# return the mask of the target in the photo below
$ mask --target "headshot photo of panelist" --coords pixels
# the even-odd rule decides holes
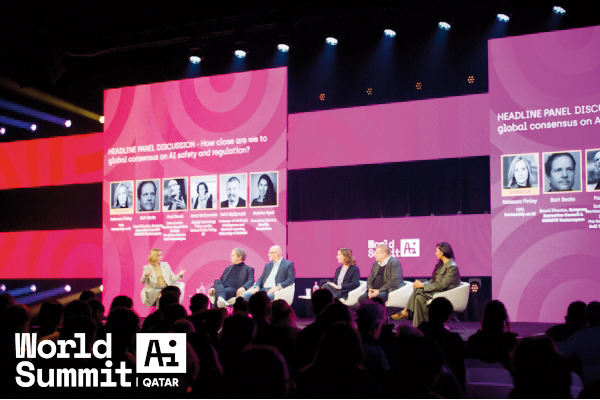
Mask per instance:
[[[181,179],[170,179],[167,183],[165,190],[164,206],[166,210],[187,210],[187,204],[186,189],[185,181]]]
[[[549,156],[544,165],[546,178],[548,183],[548,188],[547,192],[572,191],[575,183],[575,176],[576,162],[574,157],[569,153],[554,153]]]
[[[226,193],[227,199],[220,203],[221,208],[246,207],[246,200],[241,197],[241,184],[239,178],[233,176],[229,178],[226,184]]]
[[[600,175],[600,150],[596,152],[593,158],[593,162],[599,177]],[[596,185],[593,190],[600,190],[600,179],[598,179],[598,181]]]
[[[276,292],[293,284],[295,280],[295,274],[294,263],[288,260],[285,260],[282,255],[282,250],[280,246],[276,245],[270,248],[268,256],[271,261],[266,264],[262,274],[254,286],[249,289],[244,295],[244,299],[248,301],[252,295],[259,291],[265,291],[270,299],[273,300]]]
[[[200,182],[197,186],[197,192],[198,196],[197,196],[192,209],[213,209],[213,196],[209,192],[208,185],[204,182]]]
[[[138,201],[138,211],[143,212],[153,211],[157,211],[156,207],[157,187],[154,181],[142,181],[139,185],[137,189]]]
[[[451,245],[446,242],[443,242],[436,245],[436,249],[435,254],[438,260],[431,277],[430,281],[422,282],[416,279],[413,285],[413,292],[410,297],[406,308],[399,313],[392,316],[393,319],[406,319],[410,316],[409,311],[413,316],[413,326],[418,327],[421,322],[428,320],[428,307],[427,302],[432,299],[434,293],[449,290],[460,286],[460,277],[458,268],[454,260],[454,254]]]
[[[507,189],[530,188],[532,187],[532,171],[530,163],[527,159],[522,156],[516,156],[512,161],[509,168],[508,173],[507,180],[508,182]]]
[[[162,262],[163,257],[162,250],[153,247],[150,252],[147,265],[143,267],[143,274],[140,282],[146,285],[145,286],[142,291],[142,295],[143,301],[147,308],[156,305],[157,298],[162,289],[168,286],[180,286],[177,282],[183,278],[185,271],[182,269],[176,276],[173,272],[169,264],[165,262]]]
[[[232,265],[227,266],[219,279],[215,279],[213,287],[209,289],[208,296],[215,296],[215,302],[214,306],[221,308],[228,306],[227,300],[236,297],[243,296],[247,290],[251,288],[254,283],[254,268],[245,264],[246,254],[244,250],[240,248],[232,249],[231,258]]]
[[[129,195],[129,187],[123,181],[115,187],[114,192],[113,207],[111,207],[115,209],[124,208],[131,208],[133,204],[130,204]]]
[[[253,199],[251,205],[252,207],[261,206],[272,206],[277,205],[277,197],[275,189],[273,182],[270,177],[266,174],[262,174],[258,180],[257,186],[258,190],[257,192],[257,197]]]
[[[340,298],[347,299],[349,292],[359,287],[360,283],[360,273],[359,269],[356,265],[356,261],[352,254],[351,250],[347,248],[339,248],[337,255],[337,261],[342,264],[341,266],[336,269],[333,281],[325,283],[322,288],[332,292],[334,299],[338,299]]]
[[[393,291],[405,285],[403,278],[402,271],[402,266],[399,260],[390,256],[390,250],[388,246],[384,244],[380,244],[375,251],[375,257],[376,261],[373,266],[370,274],[367,280],[367,291],[359,297],[359,304],[375,297],[381,298],[384,303],[387,301],[389,292]]]

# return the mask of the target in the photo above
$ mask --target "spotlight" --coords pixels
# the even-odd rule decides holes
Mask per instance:
[[[246,51],[239,49],[237,50],[235,50],[234,53],[235,57],[241,59],[245,58],[247,54]]]
[[[327,96],[323,93],[319,95],[319,99],[322,101],[324,101],[326,97]]]
[[[373,90],[372,88],[368,88],[366,91],[367,95],[370,95],[368,96],[372,95]]]
[[[0,134],[3,135],[7,132],[6,131],[5,127],[0,127]]]
[[[72,121],[70,120],[66,120],[65,123],[64,123],[67,128],[70,127],[71,127],[72,123]]]
[[[467,80],[469,84],[473,84],[474,82],[474,76],[469,76],[467,79]]]
[[[35,285],[31,285],[30,288],[31,292],[36,292],[37,288]]]
[[[384,31],[384,35],[388,37],[392,38],[396,36],[396,32],[394,30],[390,29],[385,29]]]
[[[451,25],[449,23],[442,21],[438,23],[438,27],[443,30],[449,30],[451,29]]]
[[[0,292],[5,292],[6,290],[6,286],[3,284],[1,284],[0,287]]]
[[[558,6],[554,6],[553,8],[553,12],[559,15],[563,15],[567,12],[566,11],[563,7]]]
[[[421,90],[422,88],[422,84],[421,82],[417,82],[415,86],[417,90]]]
[[[511,19],[510,18],[508,15],[499,13],[496,18],[501,22],[507,22]]]
[[[65,293],[66,292],[70,292],[71,290],[71,286],[67,284],[67,285],[64,286]]]
[[[334,46],[338,44],[338,40],[336,38],[332,37],[327,37],[326,39],[326,43],[330,45]]]
[[[193,55],[189,57],[189,61],[193,64],[199,64],[201,62],[201,58],[198,56]]]
[[[103,286],[102,283],[99,287],[100,292],[103,292]]]
[[[286,53],[288,52],[290,48],[289,45],[282,43],[280,45],[279,43],[277,47],[280,52]]]
[[[105,120],[105,117],[104,116],[100,116],[99,121],[101,124],[104,124]]]
[[[36,131],[37,127],[36,124],[32,124],[30,127],[31,131]]]

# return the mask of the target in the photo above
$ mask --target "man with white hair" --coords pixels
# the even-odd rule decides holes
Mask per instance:
[[[244,298],[247,302],[251,296],[259,291],[265,291],[270,299],[273,300],[276,292],[293,284],[295,279],[294,263],[283,258],[281,247],[276,244],[269,249],[269,258],[271,262],[267,263],[263,272],[260,278],[253,287],[252,287],[244,294]]]

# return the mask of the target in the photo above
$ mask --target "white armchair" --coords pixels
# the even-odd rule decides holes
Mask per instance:
[[[438,292],[433,295],[433,299],[428,301],[427,304],[428,306],[436,297],[444,297],[452,303],[455,313],[462,312],[466,310],[468,302],[470,291],[470,285],[466,282],[461,282],[460,285],[455,288],[446,291]],[[467,331],[459,320],[454,315],[454,318],[465,331]]]
[[[358,301],[359,297],[364,293],[366,292],[367,281],[360,281],[359,287],[353,290],[348,293],[348,298],[346,299],[340,299],[340,302],[348,306],[350,306],[355,305]]]
[[[284,300],[291,306],[292,304],[295,292],[295,283],[293,283],[293,284],[287,287],[276,292],[275,292],[274,296],[274,300],[282,299]]]
[[[405,284],[403,286],[393,291],[388,293],[388,299],[386,302],[386,307],[390,307],[405,308],[411,295],[413,291],[413,282],[405,281],[404,280]]]

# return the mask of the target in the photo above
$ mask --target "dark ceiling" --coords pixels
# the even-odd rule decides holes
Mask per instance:
[[[244,4],[219,2],[111,1],[100,2],[3,2],[0,6],[2,21],[0,25],[0,75],[20,88],[34,88],[102,115],[103,89],[285,65],[289,68],[289,113],[360,105],[487,92],[487,40],[491,38],[595,25],[600,23],[599,2],[569,0],[559,2],[568,12],[560,18],[552,13],[553,1],[406,0],[402,1],[251,1]],[[46,104],[0,85],[0,98],[74,120],[71,130],[42,122],[34,137],[43,137],[102,131],[101,124]],[[188,55],[190,47],[202,48],[205,57],[198,70],[190,70]],[[244,41],[249,55],[243,63],[231,61],[234,43]],[[292,47],[287,56],[277,55],[275,47],[281,35],[287,35]],[[2,140],[17,140],[33,137],[30,131],[12,128]],[[502,32],[495,29],[497,12],[509,13],[511,19]],[[399,32],[392,42],[384,44],[382,30],[391,25]],[[325,49],[324,37],[337,34],[341,43],[334,49]],[[442,39],[436,23],[445,19],[453,26]],[[0,115],[24,118],[0,108]],[[475,76],[472,85],[467,82],[467,76]],[[326,93],[326,100],[319,101],[320,93]],[[422,90],[416,90],[416,82],[422,82]]]

